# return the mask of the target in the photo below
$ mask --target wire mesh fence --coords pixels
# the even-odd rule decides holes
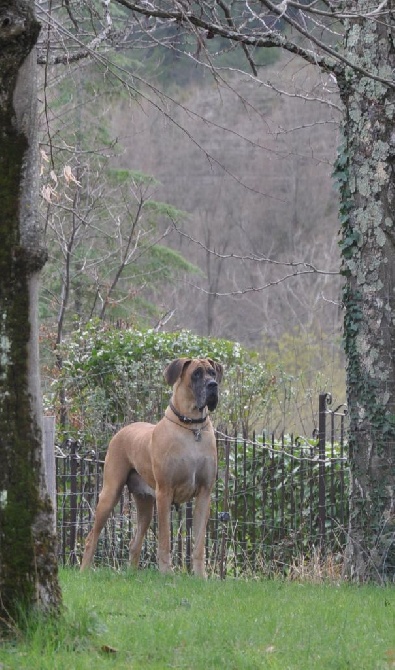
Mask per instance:
[[[327,394],[319,394],[319,428],[311,438],[282,434],[278,438],[273,434],[229,435],[217,429],[218,474],[212,497],[212,504],[206,539],[206,560],[208,572],[222,576],[246,574],[287,572],[300,558],[307,561],[319,548],[320,554],[342,555],[345,546],[348,517],[348,478],[345,406],[330,410]],[[57,514],[59,559],[62,565],[78,565],[82,556],[85,537],[92,525],[94,512],[101,487],[104,462],[87,446],[70,439],[57,448],[56,467],[57,491]],[[125,486],[120,500],[101,535],[95,558],[97,564],[120,568],[128,563],[129,544],[136,521],[136,512],[133,500]],[[171,510],[171,543],[174,565],[181,569],[190,570],[192,549],[192,502]],[[141,566],[156,566],[157,519],[155,514],[145,540],[141,557]]]

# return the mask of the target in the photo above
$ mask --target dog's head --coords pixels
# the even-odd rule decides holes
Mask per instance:
[[[194,396],[197,409],[202,410],[206,405],[211,412],[215,409],[218,403],[218,386],[222,379],[223,375],[223,366],[209,358],[201,359],[179,358],[171,362],[164,371],[164,376],[166,381],[169,385],[173,385],[179,380],[183,380]]]

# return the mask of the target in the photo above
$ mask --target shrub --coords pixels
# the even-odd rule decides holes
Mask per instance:
[[[113,327],[96,322],[91,322],[86,326],[70,335],[62,346],[61,354],[63,365],[46,398],[47,408],[59,414],[67,415],[67,423],[60,427],[62,432],[94,445],[106,445],[109,436],[122,425],[135,420],[158,421],[170,397],[170,390],[164,382],[163,371],[167,363],[178,357],[210,357],[222,363],[225,369],[224,379],[221,388],[221,400],[215,415],[215,423],[223,427],[242,430],[246,434],[258,421],[263,427],[266,410],[272,393],[273,379],[265,366],[259,361],[258,356],[232,341],[198,336],[185,330],[169,333]]]

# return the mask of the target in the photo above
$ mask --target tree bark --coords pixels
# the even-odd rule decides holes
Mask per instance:
[[[343,127],[344,143],[340,151],[336,168],[341,194],[342,254],[343,270],[346,280],[344,292],[345,318],[344,338],[347,357],[347,382],[350,423],[349,439],[351,476],[349,537],[346,555],[346,574],[354,580],[394,581],[395,577],[395,360],[393,354],[395,339],[395,246],[394,219],[395,206],[394,173],[395,141],[394,128],[395,106],[395,89],[365,76],[350,68],[345,68],[343,76],[338,79],[345,110]],[[377,77],[390,79],[395,66],[395,52],[388,21],[354,19],[346,22],[345,51],[358,68],[366,68]],[[371,12],[378,7],[376,1],[345,2],[345,12]],[[389,1],[386,10],[394,9],[394,3]]]
[[[36,55],[34,47],[39,33],[39,25],[34,17],[33,0],[0,0],[0,332],[0,621],[13,619],[21,605],[29,609],[36,606],[46,611],[58,611],[61,599],[57,575],[56,540],[54,530],[52,505],[46,489],[42,442],[42,413],[38,353],[37,297],[39,272],[47,257],[41,246],[36,219],[37,169],[35,61]]]

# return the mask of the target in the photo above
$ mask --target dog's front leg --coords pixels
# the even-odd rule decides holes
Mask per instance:
[[[210,490],[202,488],[196,498],[193,521],[194,540],[193,561],[193,571],[195,575],[204,578],[206,577],[204,552],[205,544],[206,528],[209,516],[211,503]]]
[[[161,573],[166,573],[171,572],[172,568],[171,564],[170,545],[170,514],[172,499],[172,491],[157,489],[156,492],[156,499],[158,519],[158,555],[159,569]]]

